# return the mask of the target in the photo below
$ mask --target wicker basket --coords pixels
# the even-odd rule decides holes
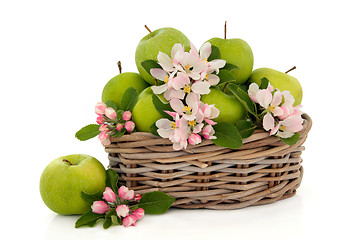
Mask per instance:
[[[110,167],[116,171],[129,188],[133,189],[140,194],[152,191],[162,191],[176,198],[172,206],[182,208],[236,209],[254,205],[268,204],[294,195],[302,180],[303,172],[301,153],[304,149],[303,144],[312,125],[312,119],[304,113],[304,127],[300,134],[300,140],[294,145],[290,146],[283,143],[278,137],[270,136],[268,132],[258,130],[250,137],[243,140],[243,147],[236,150],[220,147],[207,140],[196,146],[191,145],[185,150],[175,152],[172,148],[172,143],[167,139],[160,138],[148,133],[138,132],[118,138],[111,138],[111,145],[105,148],[110,162]]]

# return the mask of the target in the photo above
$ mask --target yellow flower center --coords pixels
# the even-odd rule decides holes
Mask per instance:
[[[190,63],[189,65],[188,63],[185,67],[186,70],[189,70],[191,67]]]
[[[186,85],[183,90],[184,92],[189,94],[191,90],[191,87],[188,85]]]
[[[286,131],[286,126],[281,126],[279,129],[282,131]]]
[[[196,120],[191,120],[193,121],[188,121],[189,126],[194,127],[196,124]]]
[[[205,57],[204,59],[205,63],[208,63],[207,59]]]
[[[184,106],[184,109],[183,107],[182,111],[188,113],[186,114],[190,114],[192,109],[192,108],[188,106]]]
[[[172,129],[176,129],[177,127],[176,123],[175,122],[171,122],[170,125],[170,126]]]
[[[276,107],[273,105],[271,105],[269,109],[271,110],[269,111],[274,111]]]
[[[209,75],[207,73],[204,79],[208,79]]]
[[[169,76],[166,76],[164,82],[167,83],[168,83],[169,80]]]

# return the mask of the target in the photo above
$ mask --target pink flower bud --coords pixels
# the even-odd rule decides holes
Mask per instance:
[[[114,192],[113,192],[111,188],[107,187],[106,187],[104,192],[103,193],[103,199],[108,202],[113,203],[116,201],[116,196]]]
[[[109,208],[107,204],[103,201],[94,201],[91,207],[92,211],[93,212],[99,214],[103,214],[107,212]]]
[[[139,194],[135,194],[134,200],[137,201],[138,201],[143,197]]]
[[[130,120],[132,116],[132,113],[129,111],[125,111],[123,115],[123,120],[126,121]]]
[[[124,217],[128,216],[129,212],[130,211],[128,206],[126,205],[120,205],[116,208],[116,212],[119,218],[120,217]]]
[[[116,127],[117,132],[118,131],[122,130],[124,126],[122,126],[124,125],[119,123]]]
[[[133,131],[135,127],[135,123],[132,121],[127,121],[125,124],[125,128],[128,132],[132,132]]]
[[[195,145],[200,144],[202,140],[200,135],[195,133],[192,133],[189,137],[188,142],[190,143],[188,144]]]
[[[95,107],[95,113],[99,115],[103,115],[105,112],[105,108],[107,107],[105,103],[99,102],[98,102]]]
[[[101,141],[102,145],[107,146],[105,145],[110,145],[111,143],[111,141],[110,141],[108,132],[104,132],[106,131],[102,132],[98,135],[99,140]]]
[[[130,215],[128,216],[127,216],[123,219],[122,224],[123,222],[124,227],[135,226],[136,222],[136,220],[134,216]]]
[[[104,123],[105,121],[105,119],[103,115],[101,115],[97,117],[96,122],[100,125]]]
[[[131,200],[133,199],[135,194],[134,195],[134,190],[130,190],[126,187],[125,186],[121,186],[118,191],[119,195],[120,198],[123,199],[127,200]]]
[[[105,108],[105,116],[109,118],[110,119],[115,119],[117,115],[114,109],[110,107],[106,107],[108,108]]]
[[[145,212],[144,214],[144,210],[143,208],[139,208],[135,210],[134,209],[132,216],[136,219],[134,220],[138,220],[140,219],[144,216]]]
[[[109,130],[108,125],[107,124],[103,124],[99,127],[99,131],[104,132],[108,132]]]

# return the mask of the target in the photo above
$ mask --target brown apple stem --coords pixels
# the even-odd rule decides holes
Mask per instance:
[[[63,159],[62,161],[70,165],[73,165],[71,162],[66,159]]]
[[[291,71],[296,69],[296,66],[293,67],[284,73],[286,73],[286,74],[290,72]]]
[[[118,61],[117,63],[119,70],[120,73],[122,73],[121,61]]]
[[[226,39],[227,29],[227,21],[225,21],[224,28],[224,39]]]
[[[145,28],[149,31],[151,36],[154,37],[154,33],[146,26],[148,25],[145,25]]]

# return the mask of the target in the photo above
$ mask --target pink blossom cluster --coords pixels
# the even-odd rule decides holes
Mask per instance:
[[[116,213],[119,218],[122,219],[122,224],[126,227],[135,226],[137,220],[141,219],[144,215],[144,209],[140,208],[133,210],[129,206],[130,202],[136,203],[141,199],[141,195],[135,194],[133,190],[129,190],[126,186],[121,186],[118,190],[118,197],[111,188],[107,187],[103,193],[103,198],[105,201],[99,200],[101,201],[94,201],[91,207],[92,211],[97,214],[104,214],[111,210],[115,208]]]
[[[210,61],[207,60],[211,53],[211,44],[207,42],[201,47],[199,53],[192,43],[190,52],[185,52],[184,47],[180,44],[175,44],[172,49],[170,56],[160,51],[157,57],[160,68],[154,68],[150,70],[151,75],[156,79],[161,81],[164,84],[151,87],[155,94],[164,94],[165,99],[168,100],[173,111],[165,111],[172,117],[172,121],[164,118],[157,121],[158,132],[161,137],[170,139],[172,141],[174,150],[186,149],[188,144],[194,145],[202,143],[202,139],[213,139],[217,137],[213,136],[215,132],[213,126],[217,123],[212,120],[219,115],[219,110],[213,105],[204,104],[200,101],[201,95],[210,93],[210,87],[217,85],[220,81],[218,75],[219,69],[225,66],[226,60],[217,59]]]
[[[96,122],[100,125],[99,130],[101,132],[98,136],[99,139],[104,146],[110,145],[110,141],[109,137],[125,128],[128,133],[131,133],[135,128],[135,122],[131,121],[132,113],[129,111],[125,111],[120,119],[117,115],[117,113],[112,107],[108,107],[105,103],[100,102],[95,105],[95,112],[98,116]]]
[[[270,135],[274,135],[278,136],[282,138],[288,138],[292,137],[295,133],[301,131],[303,127],[302,111],[300,111],[301,105],[293,106],[295,102],[294,98],[288,90],[282,91],[278,89],[274,89],[270,83],[266,89],[259,89],[259,87],[256,83],[252,83],[249,87],[248,93],[250,98],[261,106],[262,113],[264,114],[262,123],[263,127],[266,131],[270,131]]]

